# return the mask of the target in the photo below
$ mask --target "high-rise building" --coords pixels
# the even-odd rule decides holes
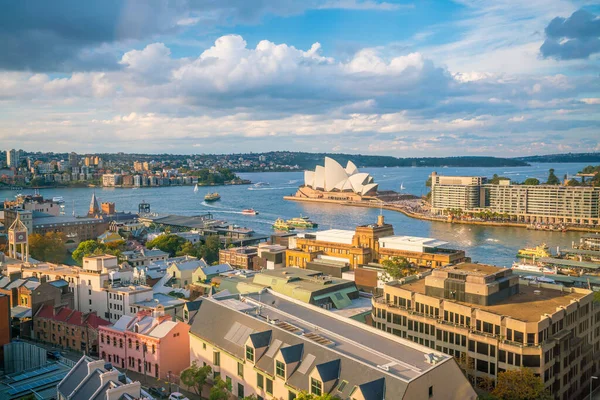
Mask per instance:
[[[522,281],[509,269],[480,264],[462,263],[388,283],[384,287],[384,295],[373,300],[373,323],[376,328],[453,356],[459,360],[472,380],[487,379],[495,380],[499,372],[527,367],[533,369],[556,399],[581,399],[587,393],[591,376],[597,374],[600,360],[600,308],[593,301],[594,293],[588,290]]]
[[[70,152],[68,158],[69,165],[71,168],[75,168],[78,166],[79,162],[79,156],[74,152]]]
[[[12,150],[6,150],[6,154],[7,166],[10,168],[18,168],[20,164],[21,150],[10,149]]]

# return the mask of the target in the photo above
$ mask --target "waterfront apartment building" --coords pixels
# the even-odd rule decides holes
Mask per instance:
[[[147,375],[156,378],[166,380],[169,374],[178,375],[189,366],[189,359],[190,349],[188,332],[190,328],[186,323],[172,321],[172,317],[159,308],[155,311],[140,311],[134,316],[122,316],[115,324],[99,327],[99,338],[100,357],[118,367]]]
[[[511,219],[521,222],[565,223],[578,224],[598,224],[600,220],[600,187],[584,187],[556,185],[512,185],[509,180],[502,180],[497,184],[487,184],[484,177],[439,176],[434,171],[431,176],[432,180],[431,199],[432,212],[441,214],[450,209],[460,209],[464,212],[476,212],[486,210],[497,213],[508,215]]]
[[[472,382],[495,380],[499,372],[522,367],[532,368],[555,398],[563,400],[582,399],[589,389],[590,376],[598,375],[600,356],[600,307],[594,305],[592,291],[545,284],[529,284],[522,281],[508,269],[482,264],[462,263],[385,284],[383,296],[373,300],[372,317],[376,328],[453,356],[461,362]]]
[[[438,399],[476,399],[476,394],[453,358],[433,349],[425,347],[315,306],[306,304],[267,290],[260,294],[217,296],[203,299],[193,320],[190,331],[190,362],[211,366],[214,378],[219,377],[227,383],[236,399],[254,395],[259,399],[282,399],[293,400],[301,390],[319,396],[329,393],[334,398],[365,400]]]
[[[289,245],[290,249],[286,251],[287,266],[298,266],[305,269],[307,264],[315,259],[320,258],[336,261],[347,262],[353,270],[361,265],[397,257],[404,257],[416,265],[434,268],[445,265],[466,261],[465,252],[461,250],[445,249],[440,247],[448,243],[434,239],[405,236],[395,236],[392,224],[385,223],[384,218],[381,214],[376,224],[371,224],[357,227],[355,231],[334,229],[312,233],[306,233],[290,239]]]

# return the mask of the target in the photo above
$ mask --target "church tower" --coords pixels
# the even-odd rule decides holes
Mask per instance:
[[[100,214],[100,208],[96,197],[94,192],[91,200],[89,209],[88,214],[89,217],[94,217]]]
[[[8,233],[8,242],[9,257],[16,259],[20,258],[22,261],[27,262],[29,259],[28,232],[28,230],[24,223],[21,221],[19,213],[17,213],[17,217],[14,221],[9,228]],[[20,245],[20,257],[18,257],[18,249]]]

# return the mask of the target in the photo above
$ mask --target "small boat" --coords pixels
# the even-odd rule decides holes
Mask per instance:
[[[293,218],[286,221],[290,226],[301,228],[306,228],[310,229],[317,228],[318,224],[315,223],[310,220],[309,217],[300,215],[302,216],[294,218]]]
[[[403,184],[403,183],[402,181],[400,188],[401,192],[403,190],[405,190],[405,188]]]
[[[249,209],[245,209],[240,212],[244,215],[257,215],[258,213],[257,211],[251,208]]]
[[[546,244],[542,244],[533,248],[524,248],[519,250],[517,254],[518,259],[519,258],[531,259],[535,258],[537,259],[545,257],[550,257],[553,255],[549,252],[549,248]]]
[[[551,268],[537,265],[533,264],[527,264],[514,262],[512,266],[512,269],[525,271],[537,272],[547,274],[557,274],[556,270],[555,270]]]
[[[198,189],[198,184],[196,184],[193,190],[195,194],[197,191],[198,193],[199,187]]]
[[[254,187],[260,187],[269,186],[271,185],[267,182],[258,182],[254,184]]]
[[[278,218],[272,226],[274,230],[289,231],[296,229],[281,218]]]
[[[56,196],[52,198],[52,200],[53,202],[61,204],[65,202],[63,197],[61,196]]]
[[[212,193],[209,193],[205,195],[204,200],[208,202],[216,201],[220,199],[222,197],[216,192]]]

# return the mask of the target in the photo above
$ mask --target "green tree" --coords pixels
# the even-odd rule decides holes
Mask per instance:
[[[215,381],[213,386],[211,387],[209,395],[209,400],[229,400],[229,391],[228,384],[219,377]]]
[[[553,397],[544,387],[542,379],[534,374],[533,370],[526,368],[522,368],[517,370],[509,370],[499,373],[496,386],[492,393],[495,396],[504,400],[549,400]]]
[[[567,183],[567,186],[581,186],[581,182],[577,181],[579,180],[574,179],[570,179]]]
[[[536,178],[528,178],[522,183],[525,185],[539,185],[540,183],[540,181]]]
[[[95,240],[87,240],[80,243],[77,248],[73,251],[72,258],[81,266],[83,258],[92,255],[96,255],[103,254],[104,249],[104,245],[103,245]]]
[[[202,388],[205,384],[209,375],[213,371],[209,365],[201,367],[200,368],[195,360],[191,366],[182,372],[180,378],[181,382],[185,384],[188,388],[193,388],[196,394],[201,394]]]
[[[150,241],[146,243],[146,247],[150,249],[157,248],[165,252],[169,253],[171,257],[175,256],[181,249],[183,245],[187,242],[184,238],[173,234],[164,234],[166,235],[161,235]]]
[[[305,392],[301,392],[297,394],[296,400],[333,400],[333,398],[330,394],[326,393],[318,396],[316,395]]]
[[[560,184],[560,182],[558,178],[555,174],[555,170],[554,169],[550,169],[548,179],[546,183],[550,185],[556,185]]]
[[[40,261],[45,261],[53,263],[60,263],[64,261],[66,255],[65,240],[64,233],[49,232],[43,235],[39,234],[33,234],[29,236],[29,246],[31,257]]]
[[[203,258],[209,265],[214,263],[214,262],[218,261],[219,257],[219,251],[221,247],[219,235],[211,235],[206,238],[205,243],[201,246],[200,251],[200,258]]]
[[[509,180],[509,178],[499,176],[498,174],[494,174],[492,178],[492,179],[489,180],[490,185],[491,184],[499,184],[501,180]]]
[[[406,258],[402,257],[393,257],[393,258],[385,260],[381,263],[384,268],[386,273],[393,279],[399,279],[406,276],[416,273],[416,270]]]

